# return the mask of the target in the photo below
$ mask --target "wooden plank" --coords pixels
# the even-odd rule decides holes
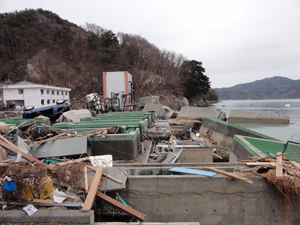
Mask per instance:
[[[123,211],[129,215],[137,219],[142,222],[143,220],[144,222],[145,215],[135,210],[112,198],[98,191],[97,192],[97,196],[101,198],[101,199],[107,203],[108,203],[114,206],[120,210]]]
[[[5,154],[3,149],[0,145],[0,156],[2,161],[7,160],[6,154]]]
[[[105,138],[108,132],[106,129],[105,132],[104,130],[101,136],[102,139]]]
[[[87,172],[87,168],[85,165],[84,170],[85,184],[85,190],[87,194],[88,192],[88,177]]]
[[[13,147],[17,147],[17,146],[13,144],[13,143],[9,141],[4,137],[1,135],[0,134],[0,139],[9,145]]]
[[[276,178],[279,179],[283,179],[283,164],[282,166],[283,154],[281,152],[277,152],[276,161]]]
[[[3,160],[2,163],[8,163],[14,160],[12,159],[6,159],[8,160]]]
[[[246,163],[246,165],[251,166],[275,166],[275,163],[269,162],[248,162],[250,163]]]
[[[106,174],[107,173],[102,173],[102,176],[105,176],[107,178],[120,184],[122,184],[122,181],[119,180],[111,176]],[[86,165],[88,166],[86,167],[92,171],[96,171],[96,168],[95,168],[91,166]]]
[[[83,162],[89,160],[89,157],[82,157],[84,158],[74,159],[76,160],[71,160],[59,163],[55,164],[61,166],[67,165],[71,163],[78,162]]]
[[[67,136],[61,137],[57,137],[57,136],[55,137],[40,141],[38,141],[34,143],[28,147],[32,147],[39,144],[45,143],[51,141],[62,139],[73,137],[79,136],[83,136],[87,134],[95,133],[100,131],[112,129],[112,127],[108,127],[110,128],[102,128],[97,130],[84,132],[82,133],[75,134]]]
[[[221,159],[224,159],[222,157],[218,155],[213,152],[212,151],[212,155],[213,155]]]
[[[56,166],[55,164],[51,163],[47,165],[47,168],[51,170],[54,170]]]
[[[82,210],[82,211],[86,212],[91,210],[93,202],[97,192],[98,186],[99,183],[102,176],[103,167],[102,165],[98,166],[98,167],[93,180],[87,196],[83,207]]]
[[[33,199],[33,202],[36,203],[46,203],[44,204],[51,203],[58,203],[53,200],[49,199]],[[63,204],[82,204],[80,203],[67,201],[63,201]]]
[[[290,160],[290,161],[295,168],[296,170],[300,171],[300,163],[295,161]]]
[[[3,147],[11,151],[16,154],[20,153],[21,154],[23,158],[27,159],[29,161],[34,162],[34,161],[38,163],[43,163],[44,165],[44,163],[37,159],[25,153],[16,146],[15,145],[13,146],[1,140],[3,140],[2,138],[6,139],[0,135],[0,140],[1,138],[0,145]]]
[[[242,177],[242,176],[235,175],[231,173],[225,172],[225,171],[210,167],[202,167],[205,169],[211,170],[223,175],[228,177],[231,178],[240,180],[250,184],[254,183],[250,180],[250,179]]]

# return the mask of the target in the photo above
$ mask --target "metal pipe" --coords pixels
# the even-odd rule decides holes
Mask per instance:
[[[83,203],[77,203],[79,204],[73,203],[75,204],[58,203],[48,203],[32,202],[0,202],[0,205],[18,205],[16,206],[20,205],[20,206],[32,204],[32,205],[45,206],[50,206],[50,207],[54,206],[71,207],[82,207],[83,205]]]

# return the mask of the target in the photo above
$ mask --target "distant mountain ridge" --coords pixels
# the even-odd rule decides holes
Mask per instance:
[[[219,95],[219,100],[235,100],[258,99],[281,99],[296,98],[300,98],[300,80],[294,80],[284,77],[276,76],[271,78],[267,78],[248,83],[235,85],[235,86],[227,88],[215,88]]]

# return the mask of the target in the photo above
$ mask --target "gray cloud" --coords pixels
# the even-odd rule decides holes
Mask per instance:
[[[87,22],[96,24],[107,29],[111,29],[114,33],[123,32],[140,35],[160,48],[182,54],[189,59],[201,60],[206,69],[206,73],[210,78],[213,87],[228,87],[240,83],[250,82],[272,76],[284,76],[294,79],[299,79],[300,63],[300,16],[299,12],[300,6],[299,0],[263,0],[247,0],[243,1],[235,0],[221,0],[209,1],[189,0],[185,1],[173,0],[160,1],[156,0],[147,1],[133,0],[88,0],[84,1],[76,0],[66,0],[62,1],[54,0],[45,0],[41,1],[35,0],[0,0],[0,12],[8,12],[30,8],[41,8],[52,11],[63,18],[82,26]]]

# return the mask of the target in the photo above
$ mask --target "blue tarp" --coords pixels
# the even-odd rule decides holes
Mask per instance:
[[[6,180],[2,189],[2,190],[7,191],[12,191],[16,190],[17,187],[15,183],[11,181]]]
[[[209,172],[201,170],[191,169],[183,168],[179,167],[175,167],[171,169],[169,169],[169,171],[181,173],[193,174],[206,176],[211,177],[215,176],[216,175],[218,174],[214,172]]]

